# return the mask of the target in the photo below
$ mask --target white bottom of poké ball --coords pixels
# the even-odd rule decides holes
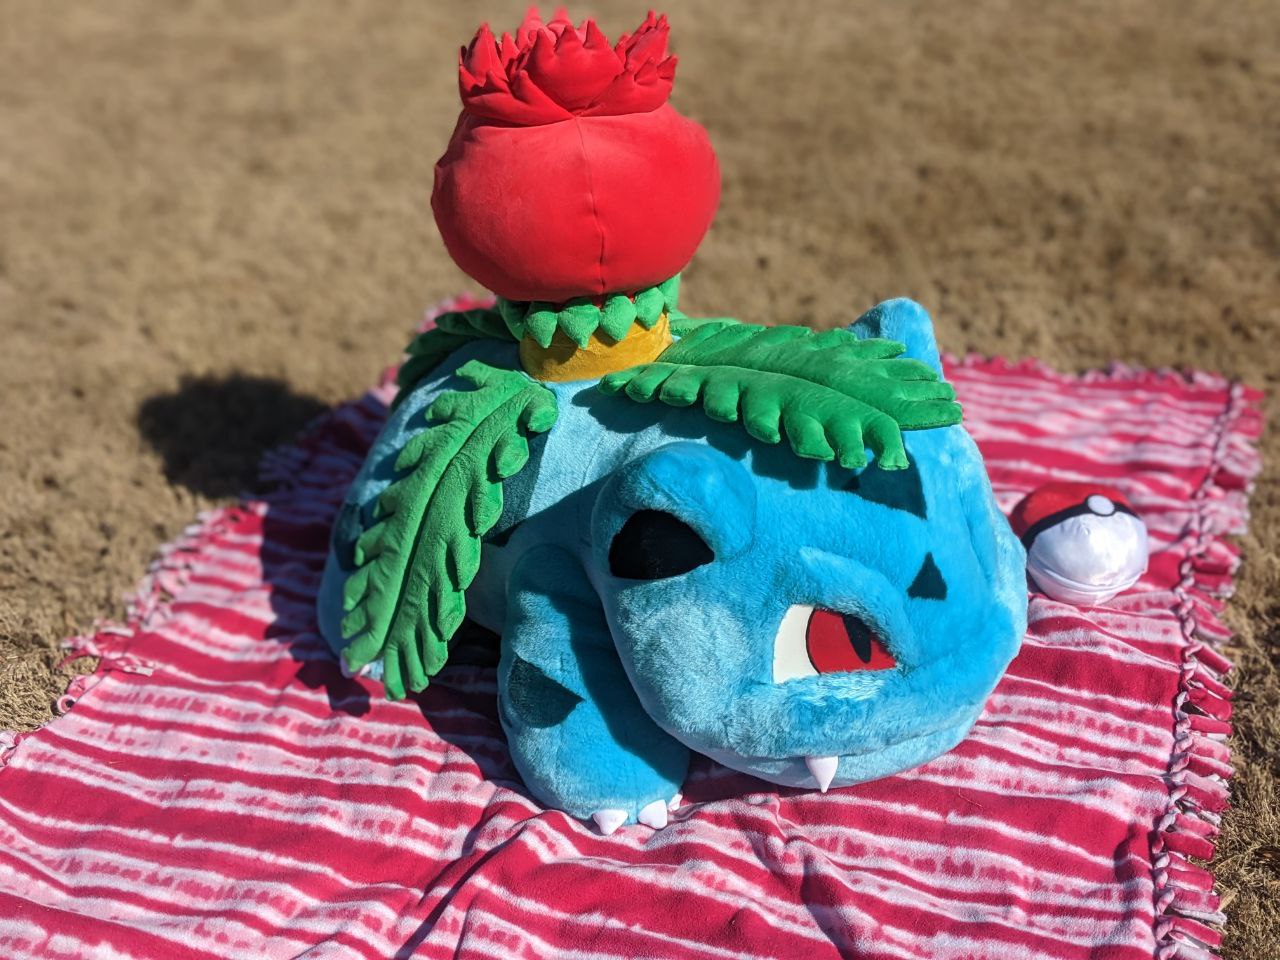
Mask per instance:
[[[1037,489],[1015,508],[1014,522],[1025,542],[1029,535],[1027,570],[1035,586],[1052,599],[1083,606],[1103,604],[1134,585],[1146,570],[1150,552],[1146,527],[1119,492],[1086,484],[1052,483]]]

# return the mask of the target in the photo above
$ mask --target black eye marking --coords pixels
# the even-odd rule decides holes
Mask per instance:
[[[884,470],[873,464],[851,479],[844,489],[869,501],[891,508],[908,512],[923,519],[928,516],[919,471],[913,459],[907,468],[902,470]]]
[[[611,544],[609,554],[610,572],[621,579],[656,580],[678,576],[714,560],[714,552],[693,529],[671,514],[655,510],[640,510],[628,519]]]
[[[527,725],[537,728],[545,728],[555,726],[563,722],[583,698],[549,676],[540,667],[516,655],[505,688],[506,696],[513,710]]]
[[[920,569],[907,591],[907,595],[912,598],[923,599],[945,600],[947,595],[947,585],[931,553],[927,553]]]

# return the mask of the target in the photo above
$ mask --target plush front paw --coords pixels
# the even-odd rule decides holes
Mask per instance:
[[[596,825],[604,835],[613,834],[622,824],[638,822],[657,828],[665,823],[665,803],[681,789],[691,757],[687,748],[656,725],[643,708],[622,665],[596,594],[576,558],[557,547],[543,546],[526,553],[511,576],[513,584],[498,674],[498,711],[515,766],[534,799]]]
[[[635,821],[658,831],[668,825],[669,812],[677,808],[682,798],[677,794],[669,800],[656,799],[641,807],[635,814]],[[593,813],[590,819],[594,822],[601,833],[606,836],[612,835],[617,829],[630,820],[630,814],[626,810],[618,808],[604,808]]]

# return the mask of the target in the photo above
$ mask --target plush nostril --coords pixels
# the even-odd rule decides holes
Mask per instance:
[[[807,628],[806,640],[809,659],[818,673],[886,670],[896,666],[896,660],[888,651],[879,635],[864,621],[854,615],[816,608],[810,616]]]

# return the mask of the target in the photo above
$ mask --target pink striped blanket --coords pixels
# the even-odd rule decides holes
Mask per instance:
[[[1219,614],[1238,556],[1222,536],[1245,529],[1247,487],[1256,470],[1257,394],[1216,378],[1120,369],[1071,378],[1027,362],[952,360],[950,371],[1004,507],[1047,479],[1103,480],[1122,489],[1148,522],[1156,552],[1141,584],[1104,608],[1075,608],[1034,596],[1027,641],[970,737],[956,750],[910,773],[825,795],[777,788],[699,761],[667,829],[627,828],[610,837],[528,799],[509,760],[495,711],[494,651],[477,642],[471,662],[450,666],[420,697],[387,703],[375,685],[343,678],[316,631],[312,609],[332,515],[385,413],[389,383],[322,418],[292,447],[268,458],[274,493],[206,514],[163,552],[132,601],[127,622],[72,641],[75,652],[101,656],[99,671],[72,684],[60,717],[37,732],[0,739],[0,956],[55,958],[526,958],[979,958],[1205,960],[1215,955],[1222,918],[1206,867],[1227,793],[1229,709]]]

